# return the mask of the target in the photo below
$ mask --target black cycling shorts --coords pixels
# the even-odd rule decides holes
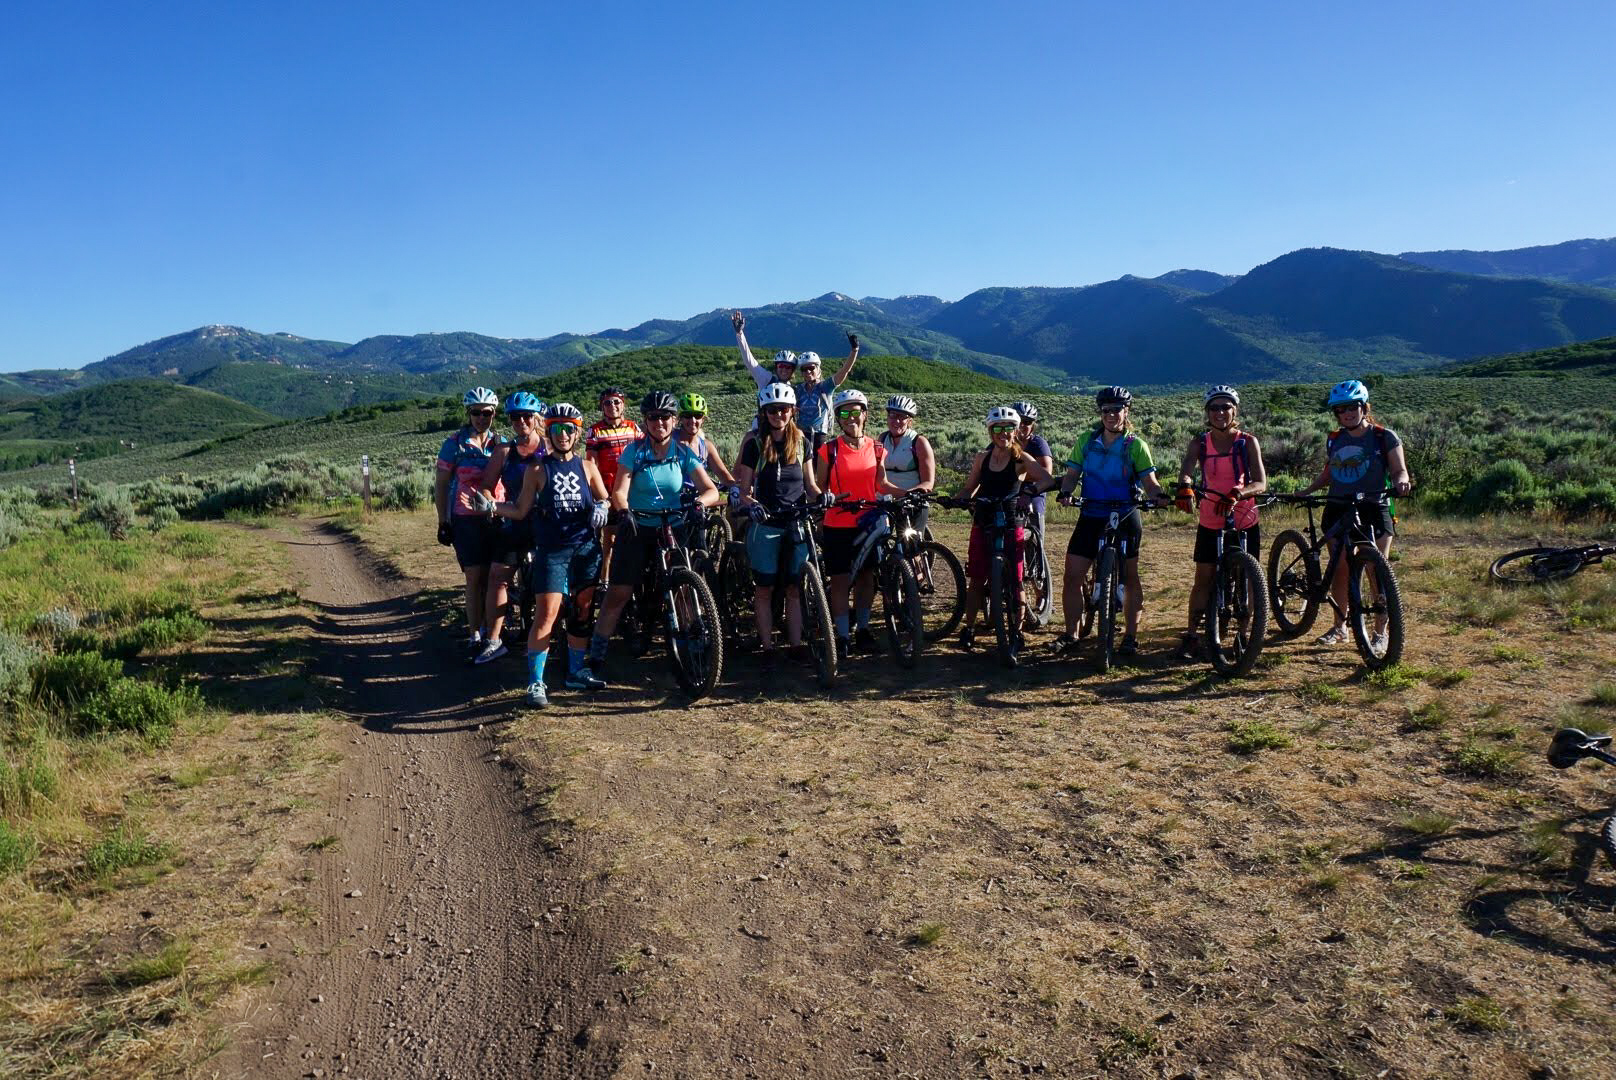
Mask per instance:
[[[535,545],[531,522],[502,519],[495,527],[491,550],[492,561],[504,565],[513,566],[520,562],[528,551],[532,550]]]
[[[656,557],[658,541],[658,525],[639,525],[631,531],[619,525],[613,547],[609,571],[609,587],[633,587],[639,584]]]
[[[1109,520],[1109,515],[1081,517],[1070,538],[1067,549],[1067,556],[1076,556],[1092,560],[1097,559]],[[1124,559],[1137,558],[1142,540],[1142,516],[1137,509],[1119,518],[1118,540]]]
[[[858,540],[866,530],[860,526],[838,527],[825,526],[822,532],[821,555],[826,575],[832,576],[850,573]]]
[[[488,566],[494,559],[494,523],[479,515],[456,515],[451,520],[452,542],[459,566],[464,570]]]
[[[1198,524],[1194,548],[1193,561],[1199,564],[1217,564],[1217,538],[1222,529],[1215,529]],[[1260,525],[1254,525],[1248,529],[1242,531],[1245,543],[1245,550],[1255,558],[1260,558]]]
[[[1366,529],[1372,527],[1377,535],[1395,535],[1395,522],[1388,507],[1377,502],[1364,502],[1357,506],[1360,522]],[[1348,515],[1352,507],[1345,504],[1328,504],[1324,507],[1321,523],[1322,531],[1327,532],[1344,517]],[[1357,534],[1352,538],[1360,541],[1367,540],[1367,532],[1355,530]]]

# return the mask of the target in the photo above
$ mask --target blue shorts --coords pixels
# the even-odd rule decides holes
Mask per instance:
[[[493,561],[495,525],[486,518],[479,515],[457,515],[451,518],[452,544],[460,567],[464,570],[487,566]]]
[[[807,559],[806,545],[799,541],[793,542],[789,565],[782,574],[780,555],[787,542],[785,536],[787,528],[800,531],[802,525],[796,524],[785,527],[754,523],[749,530],[746,541],[746,549],[756,586],[772,587],[782,583],[794,583],[800,576]]]
[[[577,544],[535,548],[531,583],[534,594],[562,594],[575,596],[580,592],[597,584],[602,564],[602,551],[598,542],[591,539]]]

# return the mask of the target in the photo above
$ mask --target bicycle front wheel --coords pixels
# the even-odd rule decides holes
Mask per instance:
[[[1214,593],[1207,610],[1207,646],[1212,665],[1219,674],[1231,677],[1247,674],[1255,663],[1263,647],[1268,601],[1261,569],[1255,558],[1247,552],[1235,549],[1225,551],[1214,581]]]
[[[721,676],[723,659],[722,625],[716,603],[703,577],[687,567],[674,567],[669,572],[665,595],[670,660],[676,677],[682,689],[693,698],[703,697],[712,691]]]
[[[1349,557],[1349,621],[1357,647],[1369,670],[1376,671],[1397,663],[1401,659],[1404,643],[1404,626],[1399,587],[1389,563],[1376,546],[1360,543]]]
[[[925,640],[923,612],[918,586],[913,572],[904,558],[895,555],[884,562],[880,571],[881,590],[889,647],[898,663],[905,668],[914,667],[923,648]]]
[[[1535,547],[1508,553],[1493,561],[1489,568],[1490,579],[1505,585],[1542,584],[1568,578],[1580,571],[1586,563],[1576,549],[1563,549]]]
[[[963,617],[965,598],[965,582],[963,568],[954,553],[940,543],[929,541],[920,545],[914,563],[914,571],[921,598],[925,637],[928,642],[937,642],[953,634]]]
[[[1116,595],[1120,571],[1118,554],[1114,548],[1107,548],[1102,551],[1094,572],[1094,591],[1090,599],[1094,609],[1095,624],[1098,634],[1098,666],[1101,673],[1108,672],[1113,665],[1115,657],[1116,624],[1120,613],[1117,608]]]
[[[715,598],[719,605],[730,641],[739,649],[749,650],[757,646],[755,617],[754,613],[755,591],[749,560],[743,544],[732,542],[725,545],[719,564],[718,583]]]
[[[1013,668],[1017,665],[1016,642],[1019,631],[1019,614],[1017,606],[1018,586],[1007,560],[1001,556],[994,559],[990,569],[989,593],[990,617],[995,635],[997,657],[1002,667]]]
[[[1320,607],[1321,572],[1318,560],[1302,533],[1296,530],[1285,530],[1276,537],[1270,548],[1267,578],[1270,605],[1276,636],[1284,641],[1304,635],[1314,624]]]
[[[811,565],[804,567],[799,590],[803,608],[803,638],[813,659],[818,684],[824,689],[834,688],[837,676],[837,652],[834,633],[834,625],[823,583],[817,570]]]

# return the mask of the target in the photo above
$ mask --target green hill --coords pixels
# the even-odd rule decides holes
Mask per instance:
[[[1587,376],[1609,378],[1616,375],[1616,336],[1593,341],[1519,354],[1488,358],[1451,367],[1434,373],[1449,377],[1518,376],[1542,377]]]
[[[185,444],[247,430],[276,421],[270,414],[215,393],[154,379],[134,379],[105,383],[62,394],[8,403],[0,417],[0,468],[13,469],[78,457],[88,459],[154,444],[164,445]]]
[[[1577,284],[1616,288],[1616,238],[1574,240],[1555,244],[1500,251],[1451,250],[1401,253],[1397,258],[1432,268],[1476,275],[1531,278]]]
[[[412,375],[319,370],[262,363],[234,362],[206,369],[187,378],[186,385],[198,387],[250,404],[276,416],[289,419],[324,414],[353,406],[441,395],[462,388],[474,377],[463,372]],[[489,377],[499,381],[505,377],[496,372]]]

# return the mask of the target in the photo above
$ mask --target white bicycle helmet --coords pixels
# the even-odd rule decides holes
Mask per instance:
[[[890,397],[886,404],[886,411],[904,413],[912,417],[918,414],[918,405],[914,398],[902,394]]]
[[[498,396],[491,390],[485,387],[479,386],[466,392],[462,399],[463,406],[469,407],[476,405],[493,405],[496,409],[500,406]]]
[[[1036,405],[1029,401],[1018,401],[1013,403],[1011,407],[1017,411],[1023,422],[1034,422],[1038,420],[1039,414]]]
[[[795,390],[789,383],[775,382],[757,390],[757,404],[759,409],[772,405],[786,405],[795,407],[797,403]]]
[[[812,351],[807,351],[800,354],[796,357],[796,364],[799,369],[811,366],[819,366],[821,363],[821,359],[817,353]]]
[[[1238,392],[1233,386],[1219,384],[1210,387],[1204,394],[1204,404],[1210,405],[1213,400],[1220,397],[1227,399],[1236,406],[1240,406],[1240,398]]]
[[[570,403],[564,402],[559,402],[550,405],[545,413],[545,421],[570,421],[582,427],[583,417],[581,411]]]
[[[839,391],[833,398],[833,409],[839,408],[846,404],[856,404],[868,411],[869,404],[866,395],[861,391],[853,389]]]
[[[986,418],[986,426],[991,427],[997,424],[1009,423],[1019,426],[1022,419],[1021,414],[1013,407],[1000,405],[990,409]]]
[[[775,354],[773,362],[776,365],[786,365],[795,366],[797,362],[796,354],[789,350],[780,350]]]

